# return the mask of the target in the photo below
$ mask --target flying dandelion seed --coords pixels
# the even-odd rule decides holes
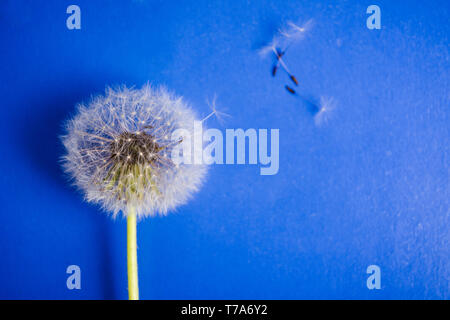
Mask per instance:
[[[211,101],[207,100],[206,102],[210,109],[211,109],[211,113],[206,116],[202,121],[203,122],[210,118],[210,117],[214,115],[219,123],[222,125],[223,125],[224,121],[224,117],[230,117],[232,116],[222,111],[219,111],[216,106],[217,96],[215,93]]]
[[[285,27],[279,29],[275,36],[274,36],[270,42],[259,50],[259,55],[264,56],[269,53],[273,53],[276,58],[274,65],[272,67],[272,76],[275,77],[279,68],[285,71],[288,75],[291,81],[298,87],[299,83],[297,79],[289,69],[284,61],[283,57],[290,46],[296,42],[304,38],[307,32],[311,27],[313,23],[313,20],[308,20],[305,24],[301,25],[292,22],[288,22]]]
[[[308,31],[312,28],[313,24],[313,20],[311,19],[301,25],[300,23],[295,23],[290,21],[283,27],[279,29],[270,42],[259,50],[260,55],[264,56],[272,52],[278,53],[282,53],[280,57],[285,54],[285,53],[290,46],[303,39],[306,35]]]
[[[79,104],[77,116],[67,123],[67,133],[62,139],[67,151],[63,159],[63,166],[73,179],[76,186],[84,192],[87,201],[101,204],[103,208],[115,216],[121,211],[125,217],[131,206],[139,218],[159,214],[163,215],[187,201],[200,187],[205,177],[206,167],[202,165],[174,165],[170,158],[172,148],[182,141],[170,141],[172,131],[181,128],[193,133],[193,124],[196,119],[193,112],[182,99],[172,95],[163,88],[155,89],[146,84],[139,90],[123,88],[106,90],[106,95],[94,98],[88,105]]]
[[[314,121],[316,126],[320,126],[327,123],[336,107],[336,103],[334,99],[333,98],[321,97],[320,100],[320,104],[318,107],[317,113],[314,116]]]
[[[299,86],[299,82],[289,69],[283,59],[290,46],[303,39],[314,24],[312,18],[303,24],[295,23],[290,21],[282,28],[280,28],[270,42],[259,50],[259,54],[262,56],[273,53],[276,59],[272,69],[272,76],[276,75],[277,71],[280,67],[287,73],[291,81],[297,86]],[[331,98],[320,97],[320,104],[312,102],[301,94],[288,85],[284,85],[287,92],[300,98],[304,103],[308,105],[310,110],[314,115],[314,121],[316,126],[320,126],[327,122],[336,106],[335,101]]]

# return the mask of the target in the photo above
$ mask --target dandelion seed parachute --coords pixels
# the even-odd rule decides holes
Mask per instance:
[[[164,88],[154,88],[147,84],[140,89],[129,89],[125,87],[107,89],[105,95],[93,98],[88,105],[78,104],[78,114],[67,123],[67,133],[61,138],[67,151],[62,160],[65,171],[73,178],[74,183],[84,194],[87,201],[100,204],[105,210],[112,213],[114,218],[121,211],[125,217],[129,208],[133,208],[138,218],[159,214],[163,215],[186,202],[200,187],[205,178],[206,165],[183,164],[175,165],[170,158],[172,149],[182,140],[172,141],[172,133],[177,129],[187,130],[193,137],[193,129],[196,116],[182,98],[174,96]]]
[[[295,23],[291,21],[289,21],[285,27],[279,30],[279,38],[287,42],[286,46],[287,45],[298,40],[303,39],[307,31],[309,31],[313,25],[313,20],[311,19],[301,25],[299,23]]]
[[[209,115],[203,119],[202,118],[202,123],[203,122],[209,118],[210,116],[214,115],[219,123],[223,125],[224,123],[224,118],[227,117],[231,117],[230,115],[222,111],[217,110],[216,102],[217,100],[217,96],[215,93],[211,101],[208,100],[206,103],[210,107],[211,111],[210,115]]]
[[[336,103],[334,99],[333,98],[321,97],[320,100],[320,104],[316,113],[314,116],[314,122],[316,126],[320,126],[328,122],[332,114],[332,113],[336,107]]]
[[[280,52],[284,53],[291,45],[298,41],[302,40],[313,25],[313,20],[311,19],[301,25],[300,23],[296,23],[289,21],[286,25],[279,29],[270,42],[259,50],[259,54],[262,56],[266,56],[268,54],[272,52]]]

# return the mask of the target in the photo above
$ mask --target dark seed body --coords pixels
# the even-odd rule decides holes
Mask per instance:
[[[298,86],[299,84],[295,76],[294,75],[290,75],[290,78],[295,84],[296,85]]]
[[[287,91],[291,93],[292,94],[296,94],[296,91],[287,85],[285,87]]]

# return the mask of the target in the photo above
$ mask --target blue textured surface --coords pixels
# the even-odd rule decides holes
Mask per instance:
[[[367,30],[366,23],[368,1],[275,1],[19,1],[0,1],[0,94],[1,100],[0,135],[1,139],[0,176],[0,298],[127,299],[125,221],[108,219],[97,207],[82,202],[82,196],[69,186],[57,162],[63,151],[58,138],[63,120],[73,114],[75,104],[113,84],[141,85],[147,81],[165,85],[191,102],[201,115],[209,112],[205,100],[217,94],[218,102],[231,116],[224,126],[228,128],[280,128],[280,171],[275,176],[260,176],[258,166],[212,165],[207,183],[194,200],[167,217],[148,219],[138,225],[139,267],[141,297],[146,299],[295,298],[450,298],[449,140],[450,135],[449,44],[449,1],[376,1],[382,12],[382,30]],[[313,18],[316,24],[305,40],[291,48],[285,57],[307,95],[333,97],[338,105],[328,124],[317,128],[303,104],[285,91],[286,77],[270,77],[270,61],[259,58],[256,50],[284,21]],[[82,290],[66,289],[66,267],[72,263],[82,267]],[[66,29],[66,7],[72,3],[81,6],[82,30]],[[366,268],[373,263],[381,267],[382,290],[368,290]],[[219,126],[213,119],[208,126]]]

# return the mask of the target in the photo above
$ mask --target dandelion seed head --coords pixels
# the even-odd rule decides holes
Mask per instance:
[[[67,153],[62,158],[64,168],[73,180],[74,184],[83,192],[87,201],[99,204],[115,217],[121,212],[126,216],[129,208],[133,206],[138,217],[152,216],[157,214],[164,215],[178,206],[187,202],[200,187],[206,176],[206,165],[187,164],[175,165],[169,157],[174,144],[169,138],[172,132],[178,129],[185,129],[193,135],[194,123],[197,119],[190,107],[180,98],[173,95],[163,88],[155,88],[145,84],[141,89],[129,89],[125,87],[115,89],[107,88],[105,95],[94,98],[86,105],[82,104],[78,105],[78,114],[67,122],[66,133],[62,138]]]

